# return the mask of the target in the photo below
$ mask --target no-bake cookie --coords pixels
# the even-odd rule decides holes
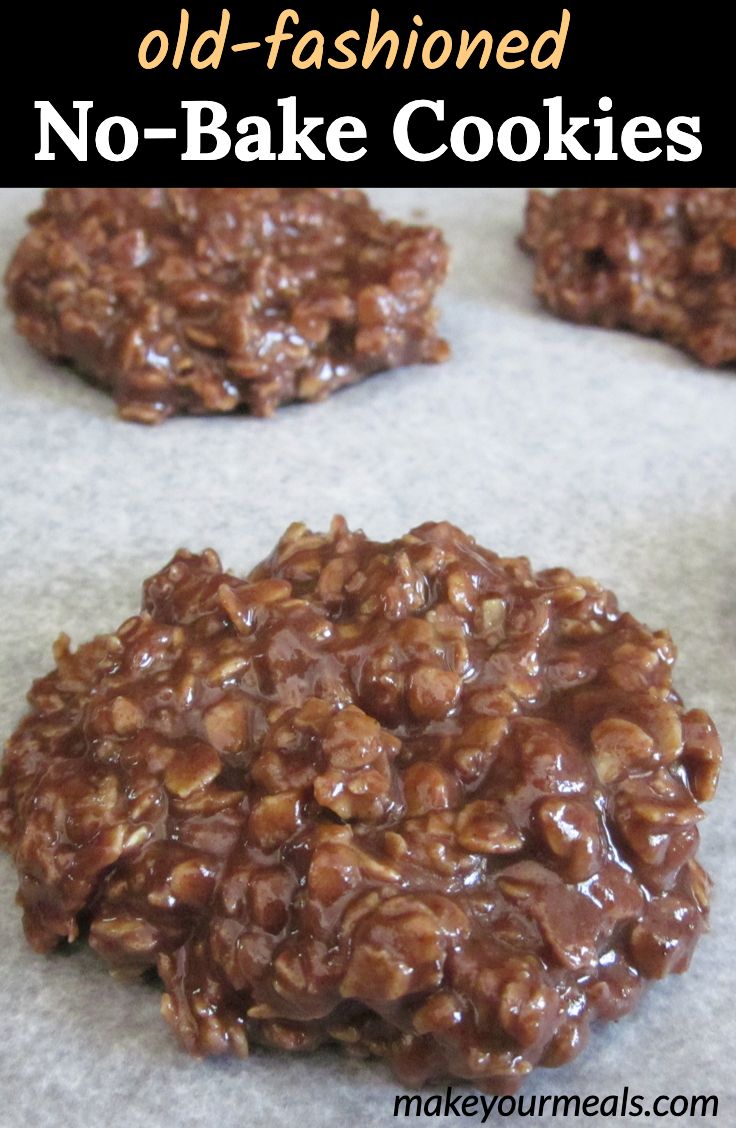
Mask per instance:
[[[706,365],[717,366],[736,362],[736,188],[589,188],[562,190],[552,197],[533,190],[529,196],[522,244],[535,255],[535,292],[553,312],[577,322],[587,322],[609,327],[622,327],[662,338],[688,351]]]
[[[241,407],[260,417],[291,401],[320,399],[375,372],[406,364],[443,360],[449,351],[436,332],[433,298],[447,270],[448,251],[439,230],[382,219],[359,190],[295,188],[178,189],[49,189],[6,273],[8,297],[19,331],[49,357],[72,362],[81,372],[112,392],[122,418],[154,424],[176,413],[230,412]]]
[[[708,917],[709,879],[695,858],[701,807],[714,794],[720,759],[719,737],[706,713],[684,707],[671,685],[676,651],[667,631],[649,631],[596,582],[561,568],[534,572],[526,558],[501,558],[449,524],[426,524],[390,544],[373,542],[337,518],[326,536],[291,525],[271,555],[244,580],[224,571],[215,552],[181,552],[144,586],[143,610],[114,632],[72,650],[64,635],[55,645],[56,668],[30,690],[31,711],[9,740],[0,778],[0,837],[17,864],[26,935],[39,952],[86,934],[92,948],[114,967],[157,970],[164,986],[163,1013],[185,1047],[196,1054],[246,1053],[249,1042],[295,1051],[337,1042],[351,1054],[384,1056],[405,1083],[455,1076],[489,1091],[512,1092],[535,1065],[560,1066],[582,1050],[592,1019],[615,1019],[632,1009],[646,981],[685,970]]]

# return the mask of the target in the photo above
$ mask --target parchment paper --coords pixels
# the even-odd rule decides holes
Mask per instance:
[[[335,511],[377,537],[393,537],[426,519],[449,518],[500,552],[528,554],[536,566],[567,565],[614,588],[623,606],[653,626],[669,626],[681,650],[677,684],[686,701],[713,712],[728,752],[723,781],[702,829],[702,859],[716,880],[711,934],[702,940],[689,973],[652,986],[635,1015],[596,1032],[584,1054],[564,1070],[539,1070],[523,1091],[528,1094],[639,1092],[650,1102],[659,1094],[718,1094],[720,1123],[734,1123],[736,1092],[734,781],[736,602],[734,496],[736,477],[736,372],[709,372],[668,345],[558,321],[540,309],[531,293],[531,264],[515,245],[524,203],[523,190],[377,189],[372,198],[389,213],[441,224],[454,251],[453,273],[441,297],[443,330],[454,348],[450,363],[383,374],[324,403],[282,409],[271,422],[244,417],[174,420],[155,430],[117,421],[110,398],[36,355],[13,331],[6,312],[0,322],[0,726],[5,737],[19,720],[30,681],[51,667],[50,643],[62,628],[77,642],[115,626],[138,607],[140,582],[181,547],[215,546],[230,569],[247,571],[295,518],[322,529]],[[326,1051],[306,1058],[256,1051],[248,1062],[192,1061],[179,1050],[158,1013],[158,990],[115,981],[89,952],[45,959],[32,954],[23,940],[10,861],[0,858],[0,1121],[1,1125],[256,1128],[293,1123],[302,1128],[399,1125],[392,1115],[398,1084],[379,1063],[356,1063]],[[40,190],[1,189],[0,258],[5,263]],[[418,1125],[463,1122],[421,1115],[406,1122]],[[530,1124],[529,1117],[488,1122]],[[618,1117],[583,1122],[624,1123]]]

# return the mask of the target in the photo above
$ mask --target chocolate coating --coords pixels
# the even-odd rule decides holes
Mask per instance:
[[[591,188],[560,191],[552,197],[533,190],[529,196],[522,244],[535,255],[535,292],[552,311],[570,320],[631,329],[642,334],[661,337],[693,354],[705,365],[717,366],[736,362],[736,189],[688,188]]]
[[[447,270],[448,252],[439,230],[383,220],[359,190],[295,188],[48,189],[42,208],[30,217],[31,230],[18,247],[5,277],[17,329],[50,358],[71,361],[79,370],[112,392],[122,418],[154,424],[176,413],[231,412],[241,407],[260,417],[293,400],[318,400],[375,372],[407,364],[443,360],[449,349],[436,333],[433,297]]]
[[[336,518],[326,536],[291,525],[271,556],[243,580],[223,571],[215,552],[183,553],[145,584],[142,614],[72,652],[64,635],[56,645],[56,668],[30,691],[31,711],[8,743],[0,779],[0,836],[17,863],[27,939],[42,952],[88,928],[89,944],[115,967],[157,968],[164,985],[163,1013],[190,1052],[245,1054],[249,1041],[297,1051],[336,1041],[355,1054],[384,1056],[407,1084],[451,1075],[492,1091],[511,1092],[536,1064],[561,1065],[583,1048],[591,1019],[614,1019],[631,1010],[645,981],[685,970],[707,920],[709,880],[695,859],[699,805],[714,793],[720,759],[718,736],[706,713],[684,709],[670,682],[676,649],[666,631],[651,631],[618,607],[611,592],[562,568],[534,572],[525,558],[500,558],[449,524],[426,524],[392,543],[374,543]]]

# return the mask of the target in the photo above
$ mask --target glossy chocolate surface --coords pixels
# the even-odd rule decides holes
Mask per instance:
[[[92,947],[115,967],[157,970],[164,984],[163,1013],[188,1051],[245,1055],[249,1041],[297,1051],[336,1041],[352,1054],[384,1056],[405,1083],[452,1076],[492,1091],[512,1091],[536,1064],[561,1065],[582,1050],[592,1019],[615,1019],[632,1009],[645,981],[685,970],[707,920],[709,880],[695,859],[701,801],[713,797],[720,758],[718,736],[706,713],[685,709],[671,686],[675,649],[667,631],[651,631],[619,608],[611,592],[562,568],[535,572],[525,558],[500,558],[449,524],[426,524],[392,543],[374,543],[336,519],[326,536],[291,525],[271,556],[243,580],[224,571],[215,553],[180,553],[144,586],[143,612],[73,652],[63,635],[55,647],[56,669],[31,689],[31,712],[9,741],[0,779],[0,833],[17,866],[27,939],[41,952],[86,932]]]
[[[522,244],[535,255],[535,292],[552,311],[573,321],[627,328],[643,334],[661,337],[693,354],[705,365],[733,364],[736,360],[736,189],[691,188],[566,189],[551,197],[534,190],[529,195]]]
[[[122,418],[155,424],[176,413],[223,413],[242,408],[262,417],[293,400],[316,401],[375,372],[408,364],[443,360],[449,351],[435,330],[434,296],[446,273],[448,253],[439,230],[382,219],[359,190],[295,188],[48,189],[42,208],[29,218],[31,229],[19,246],[5,276],[17,329],[49,357],[72,362],[81,372],[111,391]]]

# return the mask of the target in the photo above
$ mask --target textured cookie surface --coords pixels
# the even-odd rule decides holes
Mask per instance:
[[[676,652],[668,633],[645,628],[597,583],[562,569],[534,572],[525,558],[501,558],[449,524],[426,524],[392,543],[375,543],[337,518],[325,536],[295,524],[246,580],[224,572],[215,552],[181,553],[145,584],[143,610],[112,633],[72,650],[65,636],[56,644],[56,668],[30,691],[31,711],[9,741],[0,778],[0,837],[16,861],[27,939],[41,952],[80,935],[112,966],[157,970],[164,984],[163,1013],[191,1052],[244,1054],[250,1041],[296,1051],[335,1041],[354,1054],[384,1056],[406,1083],[453,1076],[492,1091],[512,1091],[536,1064],[561,1065],[582,1050],[592,1018],[615,1019],[632,1009],[645,981],[685,970],[708,917],[709,880],[695,858],[702,801],[713,797],[721,754],[717,734],[705,712],[684,709],[670,682]]]
[[[47,190],[42,208],[30,217],[31,230],[18,247],[5,278],[18,330],[49,357],[70,361],[85,375],[111,390],[123,418],[152,423],[176,413],[229,412],[241,407],[257,415],[269,415],[281,404],[296,400],[318,400],[373,373],[401,365],[445,359],[448,349],[435,331],[434,295],[447,270],[447,250],[439,230],[384,220],[358,190],[294,188],[78,189]]]
[[[577,322],[588,322],[609,327],[622,327],[666,339],[696,356],[704,364],[715,366],[736,362],[736,189],[678,188],[566,189],[551,197],[536,191],[530,192],[522,243],[536,257],[535,292],[553,312]]]

